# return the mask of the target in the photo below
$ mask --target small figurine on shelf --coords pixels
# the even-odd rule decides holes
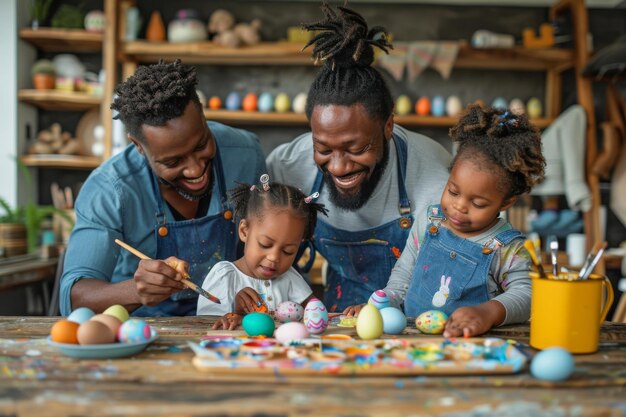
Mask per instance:
[[[80,142],[75,138],[73,138],[69,132],[63,132],[60,123],[53,123],[49,129],[40,131],[37,136],[37,142],[30,146],[28,153],[31,154],[55,154],[76,155],[81,153],[81,149]]]
[[[256,19],[249,23],[243,23],[235,24],[235,17],[228,11],[223,9],[219,9],[214,11],[210,17],[208,25],[208,31],[213,36],[212,41],[220,45],[227,47],[237,47],[241,45],[254,45],[260,42],[260,38],[259,32],[261,25],[260,20]]]
[[[84,25],[85,29],[89,32],[99,33],[103,33],[106,26],[106,18],[104,12],[101,10],[92,10],[86,14],[84,21]]]
[[[31,69],[32,79],[34,88],[38,90],[54,89],[55,85],[55,69],[54,65],[51,60],[45,59],[37,60]]]
[[[162,18],[160,13],[156,9],[151,15],[146,32],[146,40],[154,42],[164,41],[166,38],[165,30],[165,26]]]

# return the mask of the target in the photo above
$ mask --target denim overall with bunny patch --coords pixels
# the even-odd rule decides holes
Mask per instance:
[[[440,223],[446,220],[440,205],[429,207],[428,212],[429,225],[426,231],[404,304],[406,316],[415,317],[428,310],[439,310],[449,315],[459,307],[477,305],[490,300],[488,286],[489,269],[498,248],[508,244],[515,239],[523,238],[522,233],[514,228],[499,233],[483,245],[458,236]]]

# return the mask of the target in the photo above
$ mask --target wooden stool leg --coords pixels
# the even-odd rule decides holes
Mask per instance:
[[[623,293],[620,298],[619,302],[614,313],[612,320],[614,322],[622,323],[626,323],[626,293]]]

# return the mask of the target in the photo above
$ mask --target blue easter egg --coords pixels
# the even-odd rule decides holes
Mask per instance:
[[[372,305],[380,310],[386,308],[390,307],[390,299],[384,290],[377,290],[369,297],[368,303]]]
[[[234,92],[230,92],[232,93],[229,93],[227,97],[226,96],[225,106],[227,110],[238,110],[241,108],[242,100],[241,102],[241,97],[238,93]]]
[[[546,349],[536,354],[532,361],[530,369],[532,376],[538,379],[550,381],[559,381],[566,380],[574,372],[574,358],[567,350],[557,347]]]
[[[498,98],[495,98],[491,105],[494,109],[505,110],[509,109],[508,108],[508,104],[505,98],[501,97],[496,97]]]
[[[117,339],[123,343],[139,343],[148,341],[151,337],[151,328],[143,319],[131,318],[130,319],[122,323],[118,330]]]
[[[85,322],[92,318],[96,314],[92,310],[86,307],[80,307],[73,311],[68,315],[67,320],[80,324]]]
[[[274,104],[274,99],[271,93],[265,92],[259,96],[257,105],[258,107],[258,111],[261,112],[270,112],[273,110]]]
[[[406,318],[403,312],[398,309],[394,307],[388,307],[381,310],[380,311],[383,321],[383,329],[384,333],[389,334],[400,334],[405,328],[407,323]]]
[[[445,99],[441,96],[436,96],[432,98],[431,107],[431,113],[435,116],[439,117],[444,116],[446,111],[445,106]]]

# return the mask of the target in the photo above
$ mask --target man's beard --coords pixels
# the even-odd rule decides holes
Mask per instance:
[[[355,194],[347,195],[340,193],[333,180],[333,176],[325,169],[323,169],[324,181],[329,191],[330,201],[339,208],[348,211],[354,211],[359,209],[368,201],[382,177],[388,163],[390,146],[389,141],[383,138],[383,155],[381,160],[374,168],[370,177],[365,179],[361,185],[359,190]]]
[[[207,186],[205,190],[199,194],[193,194],[183,188],[179,186],[175,183],[169,181],[161,177],[157,177],[159,182],[171,188],[177,193],[184,198],[189,201],[198,201],[210,195],[213,185],[213,177],[212,175],[208,182]],[[205,172],[209,169],[210,165],[208,163]]]

